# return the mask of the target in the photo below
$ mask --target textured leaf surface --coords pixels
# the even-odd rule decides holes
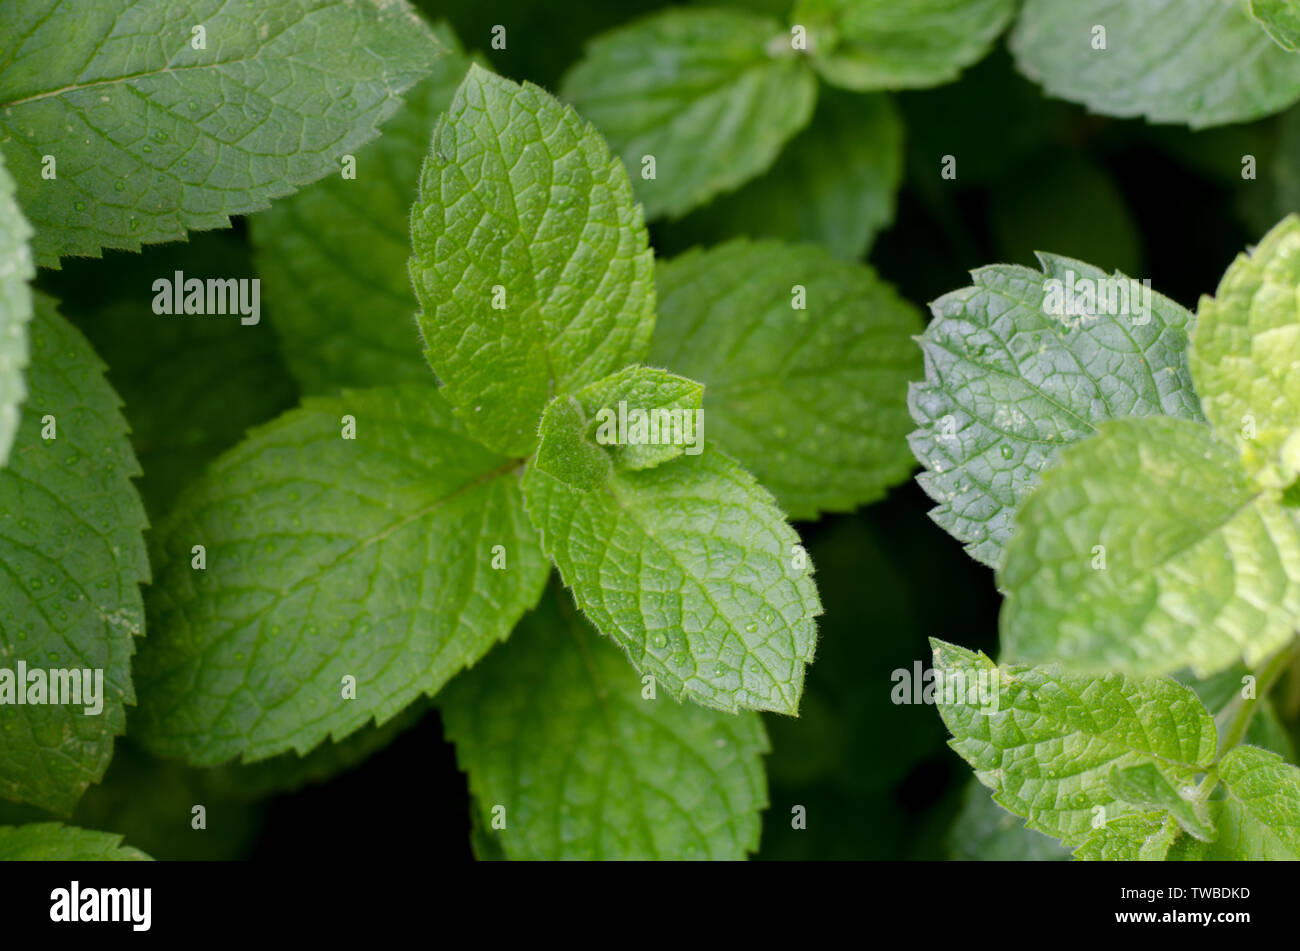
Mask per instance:
[[[624,170],[589,124],[535,86],[515,84],[473,66],[434,132],[432,151],[426,158],[411,221],[413,252],[409,269],[422,312],[418,319],[444,394],[479,440],[504,453],[525,456],[536,446],[536,425],[549,399],[642,359],[654,323],[653,255]]]
[[[1300,860],[1300,769],[1285,762],[1276,754],[1250,746],[1239,746],[1225,754],[1218,768],[1218,775],[1227,795],[1218,817],[1219,837],[1206,855],[1211,859]]]
[[[409,91],[401,108],[385,125],[380,138],[357,153],[354,180],[337,173],[279,202],[251,220],[257,267],[264,281],[264,298],[294,376],[307,394],[325,394],[348,388],[430,381],[430,369],[423,357],[415,315],[418,309],[409,274],[411,207],[416,197],[421,167],[437,117],[447,109],[470,64],[450,28],[439,23],[432,30],[449,53],[435,62],[431,75]]]
[[[1070,448],[1021,508],[998,582],[1006,593],[1001,616],[1002,647],[1007,657],[1030,661],[1057,659],[1071,668],[1097,671],[1118,669],[1137,674],[1173,672],[1188,666],[1203,677],[1242,659],[1251,667],[1289,640],[1300,621],[1300,530],[1293,510],[1251,486],[1231,449],[1213,438],[1207,426],[1187,421],[1155,418],[1106,422],[1094,437]]]
[[[820,91],[813,121],[785,146],[771,170],[733,193],[722,195],[679,221],[659,226],[669,245],[684,250],[691,246],[721,243],[740,235],[822,244],[837,257],[854,261],[865,255],[878,232],[893,221],[903,162],[903,125],[890,96],[850,94],[827,88]],[[657,239],[656,248],[662,255],[666,243]]]
[[[1168,813],[1185,832],[1204,842],[1212,841],[1215,833],[1209,821],[1203,804],[1189,800],[1182,791],[1175,789],[1164,775],[1155,765],[1148,763],[1114,770],[1110,777],[1111,788],[1117,797],[1133,805]]]
[[[1224,275],[1214,297],[1201,297],[1189,363],[1204,410],[1218,437],[1237,446],[1248,470],[1262,485],[1287,487],[1300,473],[1300,296],[1300,218],[1291,215],[1269,232],[1252,253],[1239,255]]]
[[[748,708],[796,713],[806,664],[813,658],[816,616],[822,612],[809,566],[795,553],[798,540],[768,492],[737,464],[707,445],[700,455],[683,454],[652,468],[610,471],[602,483],[574,484],[533,465],[524,477],[528,514],[542,534],[543,543],[587,616],[626,651],[636,670],[656,676],[660,690],[726,711]],[[548,456],[550,441],[569,443],[588,426],[571,399],[560,398],[543,417],[539,463]]]
[[[984,56],[1015,12],[1015,0],[910,0],[906,4],[890,0],[797,0],[792,19],[808,29],[814,62],[821,73],[832,84],[859,91],[933,86],[955,79],[961,70]]]
[[[205,477],[184,493],[156,542],[157,577],[150,603],[151,643],[136,664],[142,702],[131,730],[155,752],[207,766],[240,755],[250,762],[291,750],[302,754],[327,738],[341,739],[371,721],[384,722],[424,693],[434,694],[453,673],[477,660],[537,598],[548,570],[522,507],[514,464],[474,443],[432,386],[411,385],[312,400],[258,430],[212,465]],[[340,438],[343,415],[355,416],[356,439]],[[206,547],[206,569],[192,569],[193,545]],[[354,676],[356,699],[343,699],[342,680]],[[504,546],[505,569],[491,568],[496,545]]]
[[[1180,832],[1179,825],[1168,812],[1156,810],[1151,812],[1133,813],[1110,819],[1100,828],[1092,832],[1074,854],[1077,858],[1098,861],[1142,861],[1195,860],[1204,856],[1205,843],[1191,838]]]
[[[121,845],[122,837],[114,834],[87,830],[55,823],[35,823],[26,825],[0,827],[0,861],[147,861],[151,858],[139,850]]]
[[[664,215],[678,217],[720,192],[730,191],[769,168],[785,143],[810,121],[817,92],[816,76],[791,46],[790,36],[777,21],[745,11],[717,9],[669,9],[597,37],[588,46],[585,57],[563,79],[560,93],[603,133],[632,174],[637,195],[649,220]],[[655,178],[644,178],[644,157],[655,158]]]
[[[285,0],[272,4],[232,4],[216,0],[74,0],[15,0],[6,10],[6,31],[0,43],[0,145],[8,155],[24,209],[37,231],[33,246],[39,264],[56,266],[59,255],[96,255],[104,246],[137,250],[141,244],[180,239],[186,230],[227,227],[231,215],[249,213],[338,168],[339,157],[366,142],[398,105],[397,96],[426,72],[440,50],[405,0]],[[42,179],[44,155],[57,159],[57,179]],[[204,49],[195,49],[195,26],[204,27]]]
[[[761,756],[769,747],[757,713],[726,714],[668,698],[644,699],[642,681],[616,648],[581,619],[568,594],[555,588],[522,623],[508,644],[490,654],[481,666],[455,679],[439,698],[448,737],[456,743],[459,764],[467,773],[484,834],[497,840],[510,859],[740,859],[758,847],[761,809],[768,803]],[[508,825],[501,831],[490,827],[491,809],[503,804]]]
[[[0,797],[31,803],[61,815],[68,814],[88,785],[102,777],[112,755],[114,737],[125,729],[125,704],[135,703],[130,666],[136,637],[143,633],[143,606],[139,585],[150,578],[144,542],[145,513],[131,479],[139,472],[116,395],[104,379],[100,362],[83,337],[57,313],[52,297],[36,295],[27,396],[9,465],[0,472],[0,667],[15,671],[20,661],[30,669],[102,669],[102,713],[86,716],[86,704],[0,706]],[[42,439],[46,417],[53,417],[55,439]]]
[[[925,356],[925,382],[913,385],[908,402],[919,429],[908,440],[926,471],[917,480],[938,505],[931,514],[935,521],[962,542],[974,558],[996,568],[1013,530],[1012,515],[1065,445],[1081,440],[1106,419],[1161,414],[1191,419],[1202,418],[1184,355],[1193,315],[1169,299],[1151,292],[1149,315],[1126,312],[1118,284],[1091,317],[1059,317],[1048,294],[1067,285],[1085,291],[1089,282],[1116,277],[1084,263],[1043,253],[1042,272],[1009,264],[972,271],[972,285],[944,296],[930,305],[935,317],[919,340]]]
[[[1215,0],[1026,0],[1010,42],[1021,70],[1053,96],[1084,104],[1095,112],[1122,117],[1144,116],[1154,122],[1187,124],[1195,128],[1250,120],[1277,112],[1300,97],[1300,60],[1283,50],[1248,15],[1244,3]],[[1106,49],[1094,49],[1094,26],[1105,26]]]
[[[1264,28],[1279,46],[1288,51],[1294,52],[1300,49],[1300,4],[1293,0],[1249,0],[1248,8],[1251,14]]]
[[[735,241],[712,250],[688,252],[657,267],[660,313],[649,360],[705,383],[706,437],[752,472],[794,519],[812,518],[822,511],[845,511],[878,498],[907,475],[913,464],[905,439],[911,426],[904,401],[905,385],[919,373],[921,360],[911,336],[921,329],[920,315],[869,267],[838,261],[819,248],[770,242]],[[804,310],[792,307],[794,285],[805,288]]]
[[[953,685],[959,672],[969,686],[998,669],[997,679],[983,682],[986,700],[996,688],[996,710],[961,688],[935,690],[935,701],[953,736],[950,745],[973,767],[979,781],[993,790],[995,800],[1033,828],[1077,846],[1091,833],[1095,806],[1105,806],[1109,819],[1146,809],[1135,809],[1115,797],[1108,779],[1114,769],[1156,763],[1176,782],[1190,781],[1210,765],[1217,743],[1213,720],[1191,690],[1169,679],[1130,680],[1116,673],[1099,678],[1064,674],[1059,667],[996,666],[983,655],[934,640],[934,664]]]
[[[4,156],[0,152],[0,467],[7,459],[19,423],[19,408],[26,392],[23,380],[23,372],[28,360],[27,327],[32,315],[32,293],[28,283],[35,275],[29,241],[33,233],[14,197],[14,183],[5,165]]]

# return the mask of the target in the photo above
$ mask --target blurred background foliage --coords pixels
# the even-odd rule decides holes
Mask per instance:
[[[788,144],[771,171],[679,220],[651,223],[651,242],[664,256],[743,233],[805,241],[819,235],[836,255],[868,260],[918,306],[967,283],[968,269],[1003,261],[1034,265],[1034,250],[1057,252],[1142,278],[1190,308],[1209,291],[1230,260],[1300,200],[1300,108],[1260,121],[1197,132],[1091,115],[1080,107],[1048,98],[1018,74],[1002,44],[952,84],[915,92],[859,94],[824,89],[812,124]],[[767,761],[771,798],[759,859],[1061,858],[1063,851],[997,807],[945,744],[945,729],[933,708],[892,703],[893,672],[926,660],[932,635],[995,654],[998,599],[990,573],[927,518],[928,498],[910,481],[865,510],[798,526],[812,555],[825,608],[817,659],[808,672],[801,718],[767,717],[773,750]],[[123,833],[129,843],[159,858],[385,859],[398,852],[441,858],[492,857],[471,823],[465,783],[432,705],[419,704],[393,721],[302,758],[283,756],[262,764],[199,770],[154,759],[124,740],[103,783],[90,789],[71,820],[81,826]],[[179,269],[193,275],[256,276],[245,220],[229,231],[196,234],[187,242],[69,262],[39,279],[93,342],[122,398],[145,474],[139,486],[155,524],[187,481],[250,428],[275,416],[300,398],[276,337],[273,301],[255,328],[230,321],[158,321],[150,311],[152,279]],[[652,0],[604,4],[428,2],[420,4],[431,19],[446,18],[467,50],[501,74],[554,89],[591,36],[665,5]],[[867,212],[848,215],[821,169],[852,159],[840,180]],[[0,803],[0,824],[43,818],[39,810]],[[732,0],[783,17],[785,0]],[[507,49],[489,48],[495,25],[507,26]],[[191,829],[192,805],[206,808],[206,830]],[[806,807],[807,829],[791,829],[791,809]],[[958,159],[954,181],[939,175],[947,155]],[[1256,159],[1256,178],[1243,178],[1243,156]],[[1278,727],[1268,742],[1288,743]],[[1282,698],[1294,714],[1300,697]]]

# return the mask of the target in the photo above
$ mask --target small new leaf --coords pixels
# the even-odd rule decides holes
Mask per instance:
[[[442,393],[478,440],[507,455],[527,456],[537,444],[537,422],[550,399],[643,358],[654,323],[653,259],[639,206],[635,203],[625,170],[592,127],[536,86],[512,83],[473,65],[434,132],[431,152],[426,156],[411,217],[412,256],[408,267],[421,310],[418,318],[430,362],[443,384]]]
[[[1168,813],[1184,831],[1203,842],[1213,841],[1215,832],[1202,803],[1190,801],[1174,788],[1156,765],[1148,763],[1114,770],[1110,777],[1111,790],[1117,798],[1136,806],[1149,808]]]

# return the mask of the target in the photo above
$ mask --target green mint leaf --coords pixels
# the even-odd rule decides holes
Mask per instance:
[[[331,394],[341,389],[430,380],[429,364],[420,354],[420,334],[414,318],[418,309],[409,274],[411,207],[416,197],[421,167],[437,117],[447,109],[470,64],[451,28],[441,22],[431,29],[448,53],[435,62],[431,75],[409,90],[400,109],[385,125],[380,138],[356,153],[350,176],[343,169],[273,205],[250,221],[266,303],[292,373],[308,395]]]
[[[137,849],[121,845],[122,836],[110,833],[93,831],[50,822],[29,824],[18,826],[0,826],[0,861],[150,861],[150,857]]]
[[[1205,857],[1212,859],[1300,860],[1300,769],[1286,762],[1276,754],[1250,746],[1238,746],[1226,753],[1218,765],[1218,775],[1226,793],[1218,817],[1219,837]]]
[[[653,254],[624,169],[589,124],[533,84],[516,85],[474,65],[433,133],[432,152],[426,156],[411,222],[413,253],[409,268],[421,312],[418,318],[432,365],[444,385],[442,392],[477,439],[505,454],[527,456],[536,445],[538,420],[550,399],[643,358],[654,323]]]
[[[28,394],[8,466],[0,471],[0,600],[5,609],[0,642],[0,797],[33,804],[67,816],[89,784],[100,780],[112,756],[114,739],[125,727],[125,704],[135,703],[130,664],[144,622],[140,585],[150,578],[143,533],[147,519],[131,479],[139,472],[116,396],[103,377],[103,367],[85,339],[57,313],[54,299],[37,293],[30,331],[31,359],[27,377]],[[50,671],[76,672],[78,690],[73,694],[70,678]],[[56,687],[62,700],[80,698],[83,703],[51,703]],[[15,704],[20,690],[28,701],[41,696],[40,704]],[[90,699],[84,693],[89,669]],[[17,682],[24,668],[26,684]]]
[[[769,169],[784,145],[811,119],[817,92],[816,77],[792,45],[793,38],[777,21],[745,11],[717,9],[669,9],[596,37],[587,47],[586,55],[563,79],[560,93],[603,133],[629,170],[647,218],[679,217],[717,194],[729,191]]]
[[[1156,763],[1177,783],[1189,782],[1211,765],[1217,744],[1214,722],[1191,690],[1167,678],[1132,680],[1115,673],[1099,678],[1066,674],[1057,666],[998,666],[983,655],[933,639],[935,669],[942,674],[933,697],[953,737],[949,743],[974,769],[978,780],[993,790],[995,800],[1034,828],[1072,845],[1082,844],[1100,818],[1108,822],[1127,813],[1150,811],[1132,807],[1116,797],[1108,780],[1114,769]]]
[[[991,796],[988,789],[978,781],[970,780],[963,796],[962,808],[949,834],[949,842],[953,859],[963,861],[1047,861],[1068,859],[1071,853],[1049,836],[1026,827],[1023,819],[1001,807]]]
[[[1012,516],[1065,445],[1081,440],[1107,419],[1162,414],[1190,419],[1202,418],[1184,355],[1193,316],[1181,306],[1118,273],[1112,275],[1084,263],[1053,255],[1039,254],[1042,272],[1014,265],[989,266],[972,272],[972,285],[943,296],[930,306],[935,317],[919,340],[925,356],[925,382],[913,385],[908,403],[919,429],[910,436],[911,449],[927,471],[918,476],[919,485],[939,504],[930,517],[965,545],[973,558],[996,568],[1013,530]]]
[[[893,221],[903,162],[903,125],[892,99],[886,94],[858,95],[827,88],[820,92],[812,122],[785,146],[771,170],[732,193],[721,195],[677,222],[663,222],[656,246],[661,255],[666,246],[684,250],[692,246],[722,243],[738,235],[819,243],[840,259],[859,260],[867,254],[877,233]]]
[[[768,804],[761,757],[769,748],[759,715],[751,712],[732,715],[677,702],[650,689],[612,645],[581,618],[568,595],[554,587],[504,646],[492,652],[480,666],[454,679],[438,699],[448,736],[456,745],[459,764],[468,775],[480,830],[512,859],[741,859],[758,848],[761,810]],[[492,811],[504,806],[505,829],[492,828]]]
[[[1292,52],[1300,51],[1300,4],[1293,0],[1249,0],[1248,8],[1250,13],[1264,28],[1277,44],[1285,50]]]
[[[956,78],[961,70],[983,57],[1010,21],[1016,6],[1014,0],[910,0],[904,5],[891,0],[797,0],[791,18],[808,30],[814,65],[829,83],[859,91],[935,86]]]
[[[706,446],[700,454],[685,453],[652,468],[616,469],[608,449],[589,442],[590,454],[565,454],[590,427],[573,398],[559,397],[543,416],[538,457],[525,476],[524,489],[529,516],[581,608],[600,631],[619,643],[638,672],[654,675],[661,691],[728,712],[746,708],[796,713],[806,664],[811,661],[815,639],[815,617],[822,612],[805,552],[769,493],[727,456]],[[606,454],[604,479],[599,481],[597,452]]]
[[[750,470],[794,519],[814,518],[821,511],[845,511],[877,499],[914,467],[905,439],[911,427],[904,398],[906,383],[919,372],[921,360],[911,336],[923,327],[918,312],[867,266],[839,261],[818,247],[738,240],[707,251],[694,250],[657,266],[660,313],[649,360],[705,383],[707,438]]]
[[[157,531],[148,647],[136,661],[141,704],[131,732],[160,755],[181,757],[197,765],[213,765],[238,756],[250,762],[292,750],[303,754],[328,738],[341,739],[373,720],[381,724],[484,654],[538,598],[548,570],[522,506],[515,463],[476,444],[432,386],[408,385],[315,399],[251,433],[247,440],[218,459],[178,500],[173,517]],[[195,568],[199,544],[205,567]]]
[[[1300,473],[1300,376],[1293,371],[1300,358],[1300,307],[1296,300],[1300,282],[1300,217],[1290,216],[1273,228],[1250,254],[1242,254],[1229,266],[1213,297],[1201,297],[1189,360],[1193,378],[1207,418],[1218,436],[1238,448],[1247,469],[1261,485],[1280,488],[1290,485]]]
[[[1300,97],[1300,60],[1279,48],[1247,13],[1243,2],[1215,0],[1026,0],[1010,42],[1020,70],[1054,96],[1083,104],[1095,112],[1122,117],[1143,116],[1156,123],[1182,123],[1198,128],[1250,120],[1280,111]]]
[[[535,461],[536,468],[566,484],[583,489],[600,488],[616,471],[648,469],[687,453],[695,455],[703,449],[702,385],[662,370],[632,366],[587,386],[571,396],[558,398],[547,411],[548,424]]]
[[[1171,785],[1159,768],[1147,762],[1143,765],[1115,769],[1109,777],[1111,790],[1117,798],[1139,807],[1145,807],[1168,813],[1185,832],[1203,842],[1213,841],[1215,834],[1203,804],[1192,802]]]
[[[33,232],[14,199],[15,185],[5,165],[4,156],[0,152],[0,467],[7,459],[19,424],[19,408],[26,393],[22,374],[28,360],[27,327],[32,315],[32,292],[28,283],[35,275],[29,242]]]
[[[269,202],[338,169],[340,158],[366,142],[398,105],[397,96],[424,74],[440,50],[405,0],[284,0],[275,4],[235,5],[208,0],[76,1],[52,9],[41,0],[15,0],[0,45],[0,145],[6,150],[24,209],[36,230],[33,248],[39,265],[57,267],[60,255],[97,255],[103,247],[138,250],[142,244],[180,239],[187,229],[227,228],[230,216],[266,208]]]
[[[1177,861],[1198,860],[1204,857],[1206,846],[1205,842],[1180,833],[1180,826],[1168,812],[1154,811],[1123,815],[1110,820],[1090,834],[1073,854],[1080,859],[1098,861]]]
[[[1295,565],[1300,562],[1300,525],[1293,512],[1251,485],[1230,448],[1214,439],[1207,426],[1183,420],[1152,417],[1105,422],[1095,436],[1069,448],[1021,508],[997,583],[1006,594],[1001,617],[1002,648],[1008,657],[1033,662],[1055,659],[1077,670],[1119,670],[1138,675],[1173,672],[1187,666],[1203,677],[1241,660],[1251,667],[1286,643],[1300,622],[1300,594]]]

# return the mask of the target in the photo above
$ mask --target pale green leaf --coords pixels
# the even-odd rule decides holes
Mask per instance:
[[[1091,833],[1074,853],[1078,859],[1101,861],[1138,861],[1197,860],[1203,857],[1207,844],[1181,833],[1179,825],[1167,811],[1153,811],[1125,814],[1109,820]]]
[[[448,738],[455,742],[459,764],[467,772],[481,836],[496,842],[510,859],[740,859],[758,847],[761,809],[768,803],[761,757],[769,747],[758,713],[733,715],[680,703],[659,693],[647,700],[645,684],[616,648],[584,622],[568,595],[554,587],[535,612],[527,616],[507,644],[491,653],[481,666],[454,679],[439,699]],[[505,829],[492,828],[492,809],[504,807]]]
[[[972,272],[972,285],[943,296],[930,306],[935,317],[919,340],[925,355],[925,381],[912,387],[908,404],[919,429],[910,436],[911,448],[926,470],[917,480],[938,506],[931,514],[935,521],[963,543],[974,558],[996,568],[1013,530],[1012,515],[1065,446],[1086,437],[1105,419],[1158,414],[1201,419],[1185,356],[1192,315],[1176,303],[1119,274],[1110,275],[1085,263],[1040,253],[1041,272],[1014,265],[989,266]]]
[[[563,79],[560,93],[603,133],[632,174],[635,190],[648,218],[679,217],[719,193],[730,191],[769,168],[785,143],[810,121],[817,93],[816,76],[792,45],[792,37],[777,21],[745,11],[718,9],[669,9],[596,37],[588,46],[585,57]],[[654,157],[654,175],[649,177],[648,157]]]
[[[697,455],[702,451],[701,407],[703,388],[699,383],[660,370],[633,366],[585,387],[572,396],[559,398],[548,410],[549,425],[536,457],[535,467],[565,483],[584,489],[600,488],[617,470],[649,469],[684,454]]]
[[[125,728],[125,705],[135,702],[130,666],[136,637],[142,634],[144,613],[139,585],[150,578],[144,540],[145,512],[131,480],[139,472],[116,395],[103,377],[102,365],[84,338],[57,313],[53,298],[36,294],[27,383],[28,393],[8,466],[0,471],[0,668],[15,675],[20,663],[30,671],[58,669],[102,671],[101,712],[86,714],[93,702],[11,706],[17,697],[0,686],[0,797],[31,803],[61,815],[68,814],[89,784],[100,780],[111,758],[114,740]]]
[[[367,142],[398,105],[398,95],[425,73],[441,50],[405,0],[281,0],[272,4],[233,4],[217,0],[85,0],[53,4],[46,0],[13,0],[6,7],[6,28],[0,42],[0,144],[8,155],[22,205],[37,231],[33,246],[39,265],[56,266],[61,255],[97,255],[103,247],[138,250],[141,244],[180,239],[186,230],[227,227],[231,216],[262,209],[272,200],[339,169],[340,158]],[[56,177],[43,176],[46,155],[54,157]]]
[[[1218,436],[1236,446],[1248,471],[1259,484],[1279,488],[1289,486],[1300,471],[1300,334],[1300,217],[1289,216],[1269,232],[1250,254],[1240,254],[1223,276],[1214,296],[1201,297],[1189,358],[1192,375],[1206,416]]]
[[[432,152],[426,156],[411,220],[413,255],[408,266],[422,313],[418,316],[432,366],[444,384],[442,392],[477,439],[505,453],[526,457],[536,445],[538,419],[551,398],[642,359],[654,322],[653,254],[624,169],[590,125],[534,85],[516,85],[474,65],[434,131]]]
[[[484,654],[537,599],[548,569],[523,509],[515,463],[475,444],[432,386],[410,385],[314,399],[257,430],[221,458],[178,500],[174,516],[159,528],[154,545],[157,576],[150,602],[150,640],[136,663],[141,705],[131,730],[155,752],[207,766],[239,756],[250,762],[291,750],[302,754],[328,738],[341,739],[373,720],[381,724]],[[205,568],[193,568],[196,545],[204,546]],[[355,699],[346,699],[344,677],[355,677]],[[355,424],[355,438],[342,438],[347,417]]]
[[[27,327],[32,315],[32,293],[28,283],[35,274],[29,242],[33,233],[14,197],[15,185],[5,165],[4,156],[0,152],[0,467],[7,460],[19,422],[19,408],[26,393],[22,374],[28,359]]]
[[[649,360],[705,383],[705,437],[750,470],[794,519],[814,518],[821,511],[845,511],[880,498],[889,487],[903,480],[914,465],[905,440],[911,427],[905,403],[905,387],[920,371],[921,360],[911,336],[921,330],[920,314],[867,266],[838,261],[818,247],[738,240],[707,251],[695,250],[659,265],[656,278],[661,308]]]
[[[1205,857],[1212,859],[1300,860],[1300,769],[1283,761],[1278,755],[1252,746],[1238,746],[1225,754],[1218,766],[1218,775],[1227,795],[1218,816],[1219,837]]]
[[[796,713],[806,665],[811,660],[820,605],[805,554],[769,493],[727,456],[706,445],[700,455],[685,453],[649,469],[616,469],[611,458],[602,473],[596,455],[610,452],[589,439],[577,465],[558,465],[552,458],[577,458],[577,443],[591,428],[580,398],[560,397],[549,407],[542,423],[538,464],[530,466],[523,482],[528,511],[562,577],[591,621],[625,650],[636,670],[656,677],[660,691],[726,711],[748,708]],[[559,442],[562,450],[552,456],[551,441]]]
[[[1144,807],[1169,814],[1186,833],[1203,842],[1214,840],[1215,832],[1209,821],[1203,802],[1189,800],[1183,791],[1174,788],[1159,768],[1149,762],[1136,766],[1115,769],[1110,776],[1111,791],[1120,799],[1136,807]]]
[[[1300,51],[1300,4],[1295,0],[1249,0],[1249,12],[1264,28],[1279,46],[1290,52]]]
[[[891,0],[797,0],[791,19],[807,29],[814,62],[821,75],[833,84],[858,91],[934,86],[955,79],[962,70],[984,56],[1015,13],[1015,0],[908,0],[907,4]]]
[[[1021,508],[997,583],[1006,594],[1001,615],[1002,648],[1008,657],[1034,662],[1055,659],[1076,670],[1121,670],[1136,674],[1167,673],[1190,667],[1202,677],[1242,660],[1251,667],[1283,645],[1300,623],[1300,530],[1294,510],[1250,485],[1233,452],[1201,424],[1165,417],[1109,421],[1095,436],[1068,449]]]
[[[0,827],[0,861],[148,861],[151,857],[136,849],[121,845],[122,837],[116,834],[87,830],[52,822]]]
[[[355,179],[335,174],[277,203],[250,221],[264,297],[291,370],[307,394],[328,394],[340,389],[431,380],[430,369],[420,352],[421,342],[414,315],[418,309],[407,267],[410,254],[410,213],[436,118],[447,109],[470,64],[457,39],[444,23],[432,29],[448,52],[434,64],[432,74],[408,92],[401,108],[385,125],[380,138],[355,154]]]
[[[1158,123],[1184,123],[1195,128],[1245,121],[1275,113],[1300,98],[1300,59],[1279,48],[1249,15],[1240,0],[1026,0],[1010,42],[1021,72],[1043,85],[1049,95],[1080,103],[1097,112],[1120,117],[1143,116]]]
[[[1166,677],[1135,681],[1114,673],[1098,678],[1066,674],[1057,666],[996,666],[986,656],[934,640],[934,667],[944,678],[936,684],[935,702],[953,737],[949,743],[974,769],[979,781],[993,790],[995,801],[1026,820],[1029,827],[1059,838],[1067,845],[1079,845],[1091,834],[1099,805],[1109,820],[1138,810],[1115,797],[1108,779],[1114,769],[1156,763],[1176,782],[1190,781],[1212,763],[1217,742],[1213,720],[1191,690]]]
[[[878,232],[893,221],[903,162],[903,125],[892,99],[885,94],[861,95],[823,88],[811,123],[785,146],[771,170],[734,192],[722,195],[679,221],[661,224],[655,248],[662,254],[667,246],[684,250],[693,245],[721,243],[739,235],[823,244],[836,257],[853,260],[864,257]]]

